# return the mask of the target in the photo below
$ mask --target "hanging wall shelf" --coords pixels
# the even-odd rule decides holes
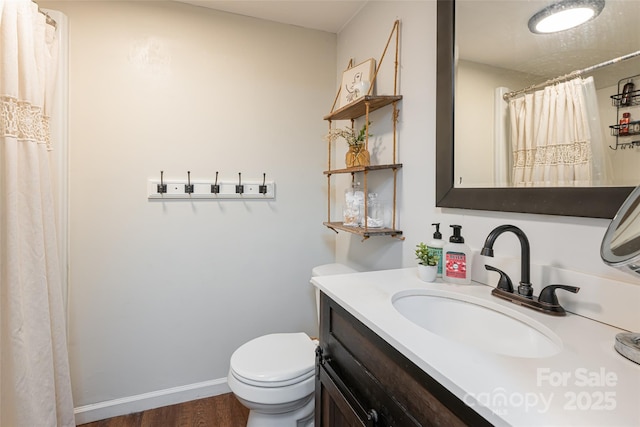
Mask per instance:
[[[358,118],[367,115],[367,106],[369,113],[401,100],[403,96],[397,95],[384,95],[380,96],[366,95],[351,103],[331,113],[324,117],[325,120],[349,120]]]
[[[368,152],[369,146],[369,114],[381,108],[392,106],[391,118],[393,127],[392,163],[388,164],[361,166],[336,169],[332,168],[331,160],[332,156],[332,142],[328,141],[328,169],[323,173],[327,175],[328,196],[327,207],[327,221],[322,224],[336,232],[342,231],[362,236],[364,240],[374,236],[391,236],[403,240],[402,231],[396,228],[397,182],[397,171],[402,168],[402,164],[397,162],[397,124],[399,112],[398,103],[402,100],[402,96],[397,94],[397,89],[399,62],[399,29],[400,21],[396,20],[394,24],[383,52],[378,62],[367,94],[341,108],[335,109],[337,101],[340,95],[340,89],[336,95],[331,112],[323,118],[329,122],[329,134],[333,128],[333,121],[340,120],[350,120],[352,129],[357,118],[364,118],[365,140],[364,147]],[[357,173],[362,175],[364,199],[363,204],[364,211],[363,218],[367,219],[369,214],[368,193],[368,172],[386,171],[392,171],[393,187],[392,214],[390,227],[378,228],[370,227],[366,219],[363,226],[345,226],[344,222],[332,221],[331,194],[331,183],[332,175],[341,174],[350,174],[353,183]],[[393,81],[394,95],[371,95],[378,72],[394,34],[395,36],[395,63]],[[352,67],[351,61],[348,68]]]

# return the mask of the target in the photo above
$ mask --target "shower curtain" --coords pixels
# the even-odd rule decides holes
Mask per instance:
[[[596,96],[592,76],[587,79],[577,78],[573,80],[549,86],[543,89],[511,100],[509,104],[513,153],[513,185],[519,187],[560,187],[589,186],[594,184],[594,173],[597,182],[603,179],[604,173],[603,169],[604,165],[600,134],[601,130],[596,112],[589,108]],[[594,164],[594,152],[598,156]]]
[[[57,43],[54,25],[46,24],[46,18],[30,0],[1,0],[0,5],[0,425],[10,427],[75,426],[69,371],[62,292],[50,164],[50,144],[48,124],[48,111],[53,91],[57,57]]]

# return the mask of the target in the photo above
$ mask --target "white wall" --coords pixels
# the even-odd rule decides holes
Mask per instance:
[[[527,86],[530,75],[474,62],[460,60],[457,65],[456,78],[456,94],[455,113],[458,118],[455,123],[456,147],[455,174],[454,179],[457,187],[492,187],[495,183],[494,174],[495,136],[494,121],[495,89],[499,87],[506,87],[511,90],[516,90]],[[506,176],[511,177],[511,169]],[[512,147],[507,147],[509,153]],[[508,103],[504,102],[505,109]]]
[[[472,249],[479,250],[488,234],[495,226],[511,223],[522,228],[530,239],[532,263],[547,265],[597,276],[613,278],[627,283],[635,289],[638,283],[632,277],[606,266],[599,258],[600,243],[608,225],[609,220],[525,214],[518,214],[435,208],[435,182],[436,34],[436,3],[432,1],[417,2],[370,2],[338,37],[338,73],[349,56],[375,56],[384,45],[387,29],[395,18],[402,19],[402,42],[401,93],[404,97],[401,106],[399,131],[401,172],[399,203],[400,207],[399,227],[407,238],[404,242],[387,238],[370,239],[361,243],[357,236],[339,235],[336,249],[338,261],[371,270],[413,266],[415,245],[419,242],[431,240],[433,222],[441,222],[443,234],[447,239],[451,234],[450,224],[461,224],[463,237]],[[519,257],[520,251],[516,236],[503,236],[494,245],[496,256]],[[621,298],[616,309],[632,311],[632,302]],[[514,279],[519,277],[519,268],[510,273]],[[545,283],[534,284],[537,293]],[[597,306],[597,301],[585,302]]]
[[[41,2],[68,15],[70,30],[70,288],[69,343],[74,399],[77,407],[226,378],[230,353],[249,339],[270,332],[303,331],[316,334],[315,305],[309,279],[312,266],[333,261],[334,233],[324,228],[326,147],[322,139],[327,127],[322,120],[334,98],[337,35],[257,20],[172,2]],[[202,178],[236,179],[239,171],[245,179],[261,179],[264,171],[276,184],[276,201],[246,201],[148,202],[146,193],[147,179],[158,178],[161,169],[167,178]]]
[[[398,182],[398,228],[404,231],[408,239],[404,242],[397,239],[383,237],[371,238],[362,243],[360,237],[344,233],[337,236],[336,259],[361,269],[384,269],[412,265],[413,246],[427,235],[416,237],[417,232],[427,231],[434,217],[424,215],[425,206],[433,206],[435,181],[434,158],[435,148],[435,92],[436,82],[435,46],[436,28],[435,1],[398,2],[385,2],[370,2],[349,24],[338,36],[337,68],[340,74],[351,57],[355,57],[356,63],[369,57],[380,58],[395,19],[400,19],[400,52],[399,93],[404,97],[399,105],[398,140],[399,161],[403,163]],[[393,57],[386,56],[377,78],[376,94],[391,94],[393,90]],[[374,124],[391,123],[389,110],[378,110]],[[336,194],[341,195],[344,182],[336,181]],[[389,143],[390,137],[387,132],[383,142]],[[382,163],[389,161],[389,157],[378,159]],[[375,179],[383,180],[378,175],[368,174]]]

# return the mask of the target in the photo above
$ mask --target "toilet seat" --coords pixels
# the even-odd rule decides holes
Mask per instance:
[[[231,356],[227,382],[230,389],[236,397],[249,411],[247,427],[313,427],[314,423],[313,417],[315,405],[315,350],[319,343],[303,333],[285,333],[267,335],[253,339],[240,347]],[[352,273],[356,271],[339,264],[328,264],[314,268],[311,276]],[[320,290],[316,288],[316,302],[319,303]]]
[[[305,333],[277,333],[258,337],[246,343],[237,349],[230,358],[230,371],[237,380],[248,385],[271,388],[284,387],[300,383],[313,376],[315,372],[315,353],[316,343],[309,338]]]

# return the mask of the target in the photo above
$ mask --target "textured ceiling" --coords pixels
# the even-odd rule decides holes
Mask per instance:
[[[338,33],[368,1],[310,0],[290,0],[286,1],[254,0],[219,1],[214,0],[174,0],[180,2],[256,18],[334,33]]]
[[[465,0],[460,2],[456,13],[457,25],[457,40],[459,44],[459,58],[507,69],[516,70],[549,78],[558,76],[612,59],[640,49],[640,33],[637,29],[637,22],[640,15],[640,0],[607,0],[602,13],[595,19],[579,27],[555,34],[534,34],[529,31],[527,24],[530,17],[543,8],[553,2],[548,0],[521,0],[515,1],[493,0]],[[637,61],[628,61],[618,66],[629,70],[614,73],[618,75],[639,74]]]
[[[640,49],[640,33],[637,29],[637,23],[640,16],[640,0],[607,0],[604,9],[598,18],[580,27],[555,34],[532,34],[527,27],[528,18],[555,0],[460,0],[457,5],[456,18],[458,52],[459,58],[507,69],[521,71],[542,78],[551,78],[593,65]],[[368,1],[316,0],[290,0],[286,1],[256,0],[219,1],[215,0],[174,0],[237,14],[334,33],[338,33],[360,10]],[[625,62],[617,66],[616,75],[630,75],[640,73],[640,59]],[[617,83],[599,74],[612,74],[607,71],[594,74],[602,86]]]

